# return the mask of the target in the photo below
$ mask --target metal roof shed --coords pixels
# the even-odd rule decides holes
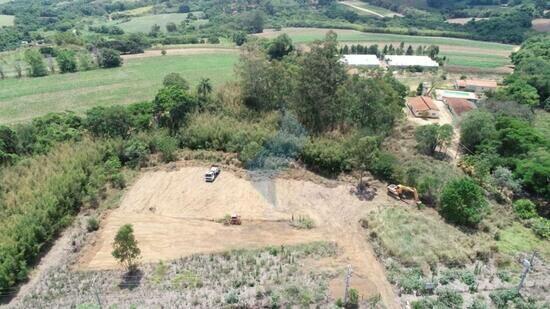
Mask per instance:
[[[348,65],[353,66],[380,66],[380,62],[376,55],[344,55],[341,60],[342,61]]]
[[[387,64],[391,67],[409,67],[416,66],[434,68],[440,67],[438,63],[427,56],[421,56],[399,55],[387,55],[385,57]]]

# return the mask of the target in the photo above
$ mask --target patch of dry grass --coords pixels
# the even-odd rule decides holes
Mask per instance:
[[[378,246],[379,251],[395,258],[405,265],[421,265],[439,263],[450,265],[462,265],[468,263],[476,254],[475,241],[455,227],[446,223],[431,210],[420,211],[415,209],[403,208],[386,208],[382,212],[371,214],[367,219],[367,231]]]

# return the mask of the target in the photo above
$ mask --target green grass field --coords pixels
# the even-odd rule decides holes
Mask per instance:
[[[14,16],[10,15],[1,15],[0,13],[0,27],[5,26],[12,26],[14,23]]]
[[[145,16],[133,17],[127,22],[114,21],[107,23],[111,25],[116,25],[123,29],[126,32],[130,33],[141,32],[148,33],[153,25],[157,24],[161,27],[161,31],[166,32],[166,28],[165,27],[167,23],[172,22],[178,25],[187,18],[187,14],[182,13],[172,13],[168,14],[148,15]],[[193,24],[203,24],[209,22],[203,19],[199,20],[193,21]]]
[[[0,123],[14,123],[24,121],[52,112],[59,112],[67,110],[82,112],[94,106],[103,106],[115,104],[128,104],[152,99],[161,85],[162,79],[167,73],[178,72],[193,85],[202,77],[210,78],[214,85],[218,85],[229,79],[233,73],[233,67],[238,58],[238,53],[218,53],[214,54],[154,57],[128,60],[123,67],[112,69],[101,69],[62,75],[58,74],[41,78],[27,78],[20,80],[12,78],[0,81]]]
[[[338,39],[342,42],[350,44],[378,44],[382,47],[386,44],[398,44],[403,41],[407,46],[430,45],[432,44],[440,46],[441,54],[448,56],[450,65],[469,67],[486,68],[494,68],[503,66],[510,63],[509,56],[516,46],[513,45],[453,38],[403,35],[374,33],[366,33],[353,30],[334,30],[338,35]],[[292,38],[295,43],[309,43],[324,37],[328,29],[308,28],[285,28],[280,31],[262,34],[261,36],[268,37],[273,37],[285,32]]]

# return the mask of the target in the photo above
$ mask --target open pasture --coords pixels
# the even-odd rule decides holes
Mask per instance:
[[[156,24],[161,27],[161,31],[166,32],[166,24],[172,22],[178,25],[183,21],[186,20],[188,14],[182,13],[170,13],[168,14],[147,15],[143,16],[133,17],[128,21],[123,21],[117,20],[107,23],[110,25],[114,25],[118,26],[128,33],[132,33],[139,32],[148,33],[153,25]],[[207,22],[207,20],[202,20],[198,19],[200,20],[193,21],[193,24],[203,24]],[[193,14],[200,16],[201,12],[196,12]]]
[[[0,14],[0,27],[7,26],[12,26],[14,23],[14,16],[10,15],[4,15]],[[0,1],[1,3],[1,0]]]
[[[0,81],[0,123],[12,123],[24,121],[52,112],[59,112],[67,110],[82,112],[94,106],[103,106],[115,104],[128,104],[152,99],[154,95],[161,85],[163,76],[171,72],[178,72],[194,86],[203,77],[210,78],[214,86],[222,83],[232,76],[233,66],[238,57],[236,52],[221,51],[214,53],[183,55],[179,56],[150,57],[131,59],[127,59],[122,67],[111,69],[99,69],[91,71],[68,74],[57,74],[40,78],[24,78],[19,80],[12,78]]]

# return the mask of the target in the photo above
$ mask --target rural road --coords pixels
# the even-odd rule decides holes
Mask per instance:
[[[385,16],[374,11],[357,6],[348,2],[344,2],[340,2],[345,5],[361,11],[374,15],[379,17],[384,18]]]

